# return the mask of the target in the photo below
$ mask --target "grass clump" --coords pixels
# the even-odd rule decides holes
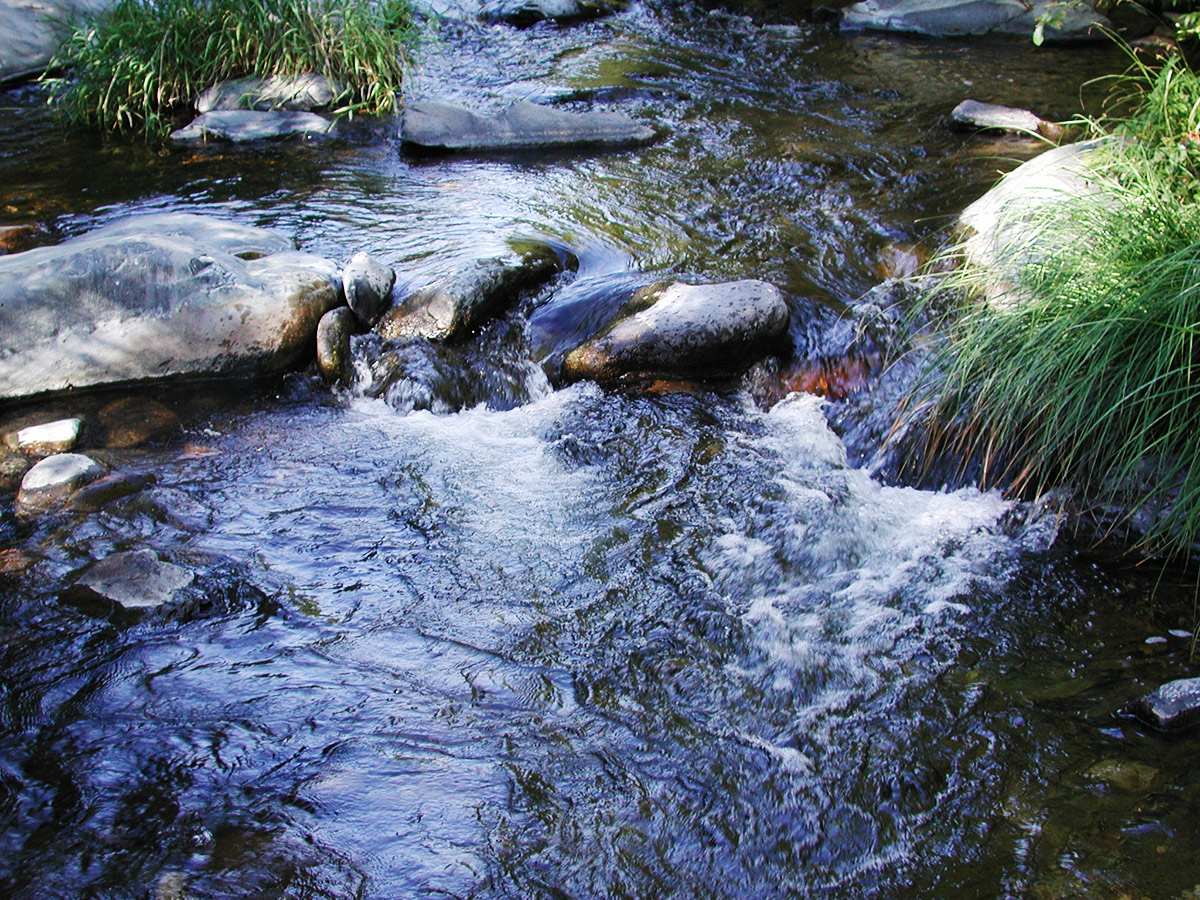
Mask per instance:
[[[161,137],[201,90],[221,81],[246,76],[321,74],[344,87],[335,102],[335,114],[374,113],[391,110],[401,91],[404,73],[418,37],[409,0],[119,0],[97,19],[76,26],[52,66],[67,73],[49,80],[51,101],[72,123],[115,131],[143,130]]]
[[[1094,154],[1089,177],[1097,193],[1045,203],[1021,229],[1020,245],[1010,244],[1000,255],[1013,265],[1001,275],[1010,285],[1009,302],[991,302],[983,295],[995,289],[997,273],[964,266],[942,284],[941,297],[956,297],[944,319],[944,342],[928,375],[934,413],[926,430],[926,452],[940,457],[949,452],[980,467],[981,481],[1035,494],[1065,484],[1089,500],[1118,505],[1144,536],[1143,551],[1186,557],[1200,538],[1200,135],[1200,78],[1176,58],[1155,70],[1140,67],[1120,81],[1119,114],[1091,124],[1095,134],[1115,137]]]

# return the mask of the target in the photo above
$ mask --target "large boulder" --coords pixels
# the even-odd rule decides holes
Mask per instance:
[[[387,340],[405,340],[424,339],[446,341],[458,338],[516,300],[521,293],[533,289],[546,282],[561,270],[561,263],[551,247],[541,244],[534,244],[504,257],[475,260],[409,293],[380,319],[374,330]]]
[[[902,32],[936,37],[996,33],[1032,36],[1039,22],[1045,21],[1044,35],[1047,40],[1064,41],[1101,38],[1104,28],[1111,28],[1111,22],[1088,4],[1066,7],[1058,0],[1035,0],[1029,4],[1016,0],[861,0],[844,9],[841,26],[843,30],[868,30]]]
[[[189,214],[157,214],[125,220],[58,245],[0,257],[0,329],[6,336],[0,351],[0,400],[71,389],[172,377],[253,376],[280,372],[311,356],[319,317],[339,303],[340,273],[325,259],[294,251],[292,241],[269,231]]]
[[[727,376],[741,371],[775,339],[781,336],[787,327],[790,312],[779,289],[756,279],[729,283],[697,285],[675,283],[665,287],[650,288],[636,294],[630,310],[601,335],[586,342],[567,355],[564,369],[568,379],[616,380],[626,376]]]
[[[69,23],[80,18],[92,15],[110,6],[113,0],[0,0],[0,84],[37,75],[43,72],[69,32]]]
[[[194,105],[199,114],[220,110],[277,110],[312,111],[329,107],[342,92],[341,86],[322,75],[312,74],[289,76],[250,77],[221,82],[208,88],[195,98]]]
[[[621,114],[608,112],[571,112],[522,101],[516,102],[503,111],[490,115],[447,103],[424,101],[410,104],[405,111],[401,133],[402,142],[408,146],[433,151],[513,151],[573,147],[595,147],[606,148],[641,145],[653,141],[656,135],[653,128]]]
[[[522,28],[531,26],[543,21],[552,21],[558,24],[568,24],[598,18],[623,8],[626,4],[617,0],[490,0],[484,5],[481,15],[486,21],[507,24]]]
[[[232,110],[219,110],[203,113],[186,126],[171,133],[170,140],[182,144],[212,141],[224,141],[237,143],[276,140],[293,137],[318,137],[327,135],[334,129],[334,123],[312,112],[296,111],[267,111],[236,109]]]

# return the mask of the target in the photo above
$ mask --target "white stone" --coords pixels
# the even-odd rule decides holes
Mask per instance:
[[[69,418],[52,422],[26,427],[16,432],[13,442],[17,450],[34,455],[44,455],[64,453],[74,447],[80,438],[83,425],[82,419]]]
[[[104,474],[105,468],[86,455],[73,453],[51,455],[37,463],[23,477],[17,498],[18,506],[30,510],[42,509],[67,498],[74,491]]]

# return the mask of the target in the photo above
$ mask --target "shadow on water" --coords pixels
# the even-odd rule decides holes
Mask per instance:
[[[155,152],[137,143],[66,138],[47,117],[35,88],[3,95],[0,216],[38,230],[20,240],[46,243],[128,214],[162,208],[209,212],[294,233],[303,248],[340,260],[365,248],[414,280],[505,249],[513,237],[547,239],[579,265],[464,341],[447,345],[359,342],[357,390],[331,393],[307,373],[251,389],[180,388],[157,396],[179,418],[175,431],[140,446],[115,446],[92,432],[84,449],[145,487],[35,519],[0,515],[0,887],[7,897],[907,898],[1189,896],[1198,882],[1194,739],[1159,740],[1114,713],[1146,688],[1189,672],[1194,599],[1187,588],[1057,541],[1055,519],[975,489],[931,491],[882,482],[864,469],[894,402],[870,361],[844,369],[840,399],[806,359],[857,340],[883,247],[927,241],[1010,160],[1037,148],[955,135],[941,121],[962,96],[1074,113],[1081,81],[1114,65],[1110,50],[840,37],[818,26],[765,24],[690,7],[632,5],[624,14],[569,29],[513,30],[447,14],[411,87],[417,96],[538,99],[625,111],[664,126],[665,138],[645,150],[581,157],[410,160],[398,151],[392,123],[358,123],[338,142],[250,151]],[[576,323],[601,315],[641,284],[682,276],[697,279],[765,278],[788,290],[798,360],[772,360],[743,383],[553,390],[548,375]],[[136,616],[80,602],[76,582],[95,559],[143,547],[196,577],[168,606]],[[52,411],[93,420],[113,397],[64,397]],[[4,432],[34,412],[6,410]]]

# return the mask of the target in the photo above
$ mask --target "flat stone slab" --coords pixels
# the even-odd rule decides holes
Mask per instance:
[[[1051,138],[1055,132],[1062,132],[1060,127],[1041,118],[1033,112],[1019,108],[981,102],[969,99],[959,103],[951,112],[950,120],[953,125],[963,130],[988,129],[1017,133],[1040,134]]]
[[[1094,40],[1102,37],[1101,27],[1111,27],[1111,22],[1092,8],[1065,8],[1054,0],[1036,0],[1028,5],[1017,0],[862,0],[845,8],[841,21],[842,30],[866,30],[900,32],[937,37],[999,33],[1031,36],[1041,17],[1052,24],[1044,28],[1045,39],[1053,41]]]
[[[276,76],[243,78],[221,82],[208,88],[196,97],[194,105],[199,114],[220,110],[295,111],[312,111],[329,107],[342,91],[341,87],[324,76],[315,74],[303,74],[291,77]]]
[[[507,24],[522,28],[529,27],[544,21],[551,21],[560,24],[569,24],[597,18],[617,11],[625,7],[626,3],[601,0],[489,0],[482,9],[481,16],[485,21]]]
[[[313,356],[315,331],[320,317],[339,302],[340,274],[332,262],[293,250],[291,241],[269,231],[198,215],[160,214],[124,220],[59,245],[0,257],[0,330],[7,336],[0,348],[0,400],[93,386],[185,377],[251,377],[283,371]]]
[[[568,379],[614,380],[630,375],[675,376],[687,378],[725,376],[741,371],[773,339],[778,338],[786,329],[790,313],[780,290],[760,280],[745,280],[731,283],[696,285],[677,283],[661,288],[653,288],[636,294],[632,305],[641,309],[617,320],[606,333],[586,342],[568,354],[563,368]]]
[[[17,497],[18,507],[26,510],[37,511],[64,501],[75,491],[105,474],[105,467],[86,455],[74,453],[63,453],[46,457],[27,471],[21,481]]]
[[[406,108],[401,133],[402,142],[408,146],[439,151],[491,151],[495,152],[577,147],[611,148],[643,145],[655,140],[656,134],[652,127],[620,114],[608,112],[571,112],[520,101],[495,114],[486,114],[451,104],[431,101],[414,102]]]
[[[77,580],[76,586],[85,588],[102,598],[125,609],[149,609],[159,607],[174,600],[178,591],[190,585],[194,579],[194,573],[189,569],[160,560],[152,550],[144,549],[134,551],[114,553],[95,563]]]
[[[72,449],[79,441],[83,427],[83,421],[78,418],[68,418],[47,423],[27,427],[7,436],[5,442],[13,449],[32,455],[47,455],[63,453]]]
[[[170,140],[177,143],[191,143],[211,141],[225,141],[239,143],[284,139],[294,137],[323,136],[329,134],[334,127],[334,123],[312,112],[292,111],[266,111],[235,109],[208,112],[199,116],[188,125],[171,133]]]
[[[1200,677],[1167,682],[1152,692],[1136,700],[1127,708],[1130,713],[1149,726],[1164,731],[1179,731],[1200,722]]]

